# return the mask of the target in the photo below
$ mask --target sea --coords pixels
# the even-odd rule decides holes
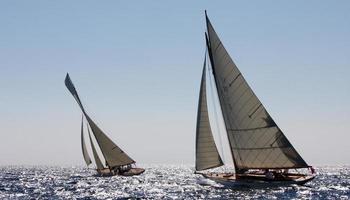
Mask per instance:
[[[4,166],[0,167],[0,199],[350,199],[350,166],[330,166],[316,167],[318,176],[312,181],[303,186],[292,185],[287,187],[261,188],[228,188],[195,174],[193,166],[181,165],[145,165],[146,171],[141,176],[127,177],[116,176],[110,177],[98,177],[93,169],[89,169],[85,167],[63,167],[41,166]]]

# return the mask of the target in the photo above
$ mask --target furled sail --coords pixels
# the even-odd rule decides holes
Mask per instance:
[[[238,169],[287,168],[298,168],[309,167],[303,159],[297,152],[280,129],[276,124],[247,83],[224,47],[206,15],[207,29],[207,45],[214,76],[218,91],[219,99],[225,123],[232,154],[235,166]]]
[[[113,167],[125,165],[134,163],[136,162],[132,159],[123,151],[105,134],[103,132],[96,124],[87,114],[84,109],[77,92],[70,78],[68,72],[65,80],[65,84],[68,89],[76,100],[85,116],[89,124],[98,144],[105,159],[109,167]]]
[[[205,71],[206,67],[206,60],[205,58],[203,69],[201,83],[200,88],[197,118],[196,137],[196,170],[203,170],[212,168],[222,166],[223,164],[222,160],[218,152],[212,133],[209,120],[208,113],[207,103],[206,90],[206,75]]]
[[[91,146],[93,153],[93,154],[95,161],[97,169],[104,169],[104,167],[99,157],[95,147],[93,143],[89,129],[89,126],[87,126],[88,133],[90,141]]]
[[[85,143],[84,136],[83,121],[83,117],[82,115],[81,130],[81,138],[82,152],[86,165],[89,166],[92,162],[89,155],[88,154]]]

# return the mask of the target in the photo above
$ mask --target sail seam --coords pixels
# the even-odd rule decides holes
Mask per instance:
[[[264,126],[266,127],[261,127],[246,129],[227,129],[230,131],[235,131],[239,132],[248,131],[256,130],[268,128],[277,127],[275,126]]]
[[[248,88],[244,89],[244,90],[240,95],[238,99],[232,103],[233,107],[234,107],[239,103],[241,99],[246,93],[247,92],[249,91],[249,88]],[[238,115],[241,113],[237,112],[237,116]],[[243,85],[242,83],[239,88]],[[244,105],[246,103],[245,101]],[[238,89],[237,90],[238,92]]]
[[[254,145],[257,145],[257,141],[259,141],[261,137],[262,138],[264,136],[269,129],[264,129],[266,130],[262,133],[264,134],[262,134],[254,141]],[[256,160],[260,154],[262,152],[257,152],[259,153],[255,156],[254,160]],[[251,139],[253,135],[248,139],[250,140]],[[251,151],[247,154],[250,155],[250,153],[253,151]]]
[[[261,102],[260,104],[249,116],[250,119],[254,113],[255,115],[255,112],[262,106]]]
[[[291,148],[287,146],[281,147],[282,146],[278,146],[276,147],[264,147],[250,148],[234,148],[232,149],[241,150],[254,150],[267,149],[271,149],[286,148]]]
[[[249,100],[246,100],[239,110],[237,111],[238,115],[242,112],[245,111],[244,114],[247,114],[249,110],[250,110],[254,107],[250,106],[247,108],[246,109],[247,105],[249,105],[251,101],[251,100],[255,100],[253,99],[253,95],[249,95],[251,96],[247,99]],[[238,124],[241,125],[242,125],[242,122],[246,119],[246,115],[242,115],[241,120],[240,118]],[[250,119],[249,115],[248,116]]]
[[[246,127],[250,127],[253,122],[256,122],[253,120],[255,120],[258,115],[259,117],[258,113],[259,115],[261,112],[265,110],[266,109],[262,106],[263,109],[259,109],[256,114],[255,114],[253,118],[251,118],[251,119],[246,126]],[[265,122],[261,121],[260,121],[259,126]]]
[[[242,75],[241,74],[240,72],[229,84],[229,87],[233,86],[232,85],[237,79],[238,78]]]
[[[264,164],[266,162],[267,158],[269,158],[270,155],[272,151],[270,151],[265,157],[262,163],[260,164]],[[264,142],[266,143],[262,146],[266,146],[269,142],[273,136],[271,136],[271,138],[266,141],[268,142]],[[257,157],[261,152],[257,153],[259,154],[255,157],[256,160]],[[266,134],[267,129],[265,132]],[[278,147],[279,146],[275,147],[278,148]],[[280,156],[279,154],[278,158]],[[269,147],[272,148],[274,147]],[[281,146],[280,148],[282,148]],[[256,142],[255,143],[256,145]]]
[[[231,68],[231,71],[228,73],[227,74],[224,78],[224,80],[225,80],[232,75],[231,74],[231,73],[236,72],[234,68]],[[229,61],[225,63],[225,67],[231,62],[234,64],[232,60],[233,59],[229,59]],[[238,70],[237,69],[238,73],[242,73]]]
[[[220,46],[221,45],[222,45],[221,41],[219,41],[219,44],[215,47],[214,52],[218,51],[217,50]]]

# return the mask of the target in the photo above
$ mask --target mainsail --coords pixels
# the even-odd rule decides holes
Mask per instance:
[[[206,15],[207,29],[207,46],[216,85],[218,90],[218,94],[229,141],[231,151],[236,169],[270,169],[293,168],[300,168],[309,167],[303,159],[297,152],[280,129],[276,124],[247,83],[224,47]]]
[[[83,117],[82,115],[81,130],[81,138],[82,152],[86,165],[88,166],[92,163],[89,155],[88,154],[85,143],[84,138],[83,121]]]
[[[108,136],[104,134],[100,128],[94,123],[88,115],[86,115],[86,118],[90,125],[91,129],[94,134],[97,141],[100,147],[101,151],[104,156],[109,167],[113,167],[125,165],[134,163],[136,162],[132,159],[114,143]]]
[[[89,126],[87,126],[88,133],[90,141],[91,146],[93,153],[93,154],[95,161],[97,169],[104,169],[104,167],[99,157],[95,147],[93,143],[89,129]]]
[[[134,163],[136,162],[132,159],[113,142],[96,124],[87,114],[83,106],[76,90],[70,78],[68,72],[65,79],[65,84],[68,89],[76,100],[89,124],[98,144],[105,159],[109,167],[115,167]]]
[[[224,165],[216,147],[214,140],[211,129],[208,114],[207,102],[206,91],[206,64],[206,60],[205,58],[203,69],[201,83],[200,88],[198,108],[197,118],[196,137],[196,170],[203,170],[221,166]]]

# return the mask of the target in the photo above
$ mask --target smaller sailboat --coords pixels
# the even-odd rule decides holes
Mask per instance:
[[[315,173],[313,168],[306,163],[288,140],[282,131],[274,121],[260,101],[254,93],[233,61],[220,40],[206,14],[206,22],[207,26],[206,39],[206,54],[202,74],[199,97],[196,133],[196,173],[227,186],[245,186],[249,187],[264,186],[278,186],[292,184],[303,184],[315,178]],[[235,169],[235,173],[212,173],[204,170],[216,168],[224,165],[215,143],[210,125],[206,94],[206,69],[207,65],[206,58],[208,55],[210,63],[214,85],[216,86],[213,93],[217,94],[226,131],[230,151]],[[298,172],[299,169],[305,169],[311,171],[306,173]]]
[[[92,162],[88,152],[84,137],[84,116],[87,122],[87,127],[88,137],[90,141],[90,144],[95,162],[98,175],[103,176],[114,176],[112,175],[130,176],[142,174],[145,170],[141,168],[134,167],[136,162],[132,159],[111,140],[96,124],[89,116],[86,112],[84,108],[76,90],[70,78],[68,72],[65,79],[65,84],[67,88],[73,96],[76,101],[81,109],[83,114],[82,116],[81,129],[81,138],[82,152],[86,165],[89,166]],[[105,164],[103,164],[93,141],[94,137],[105,161]]]

